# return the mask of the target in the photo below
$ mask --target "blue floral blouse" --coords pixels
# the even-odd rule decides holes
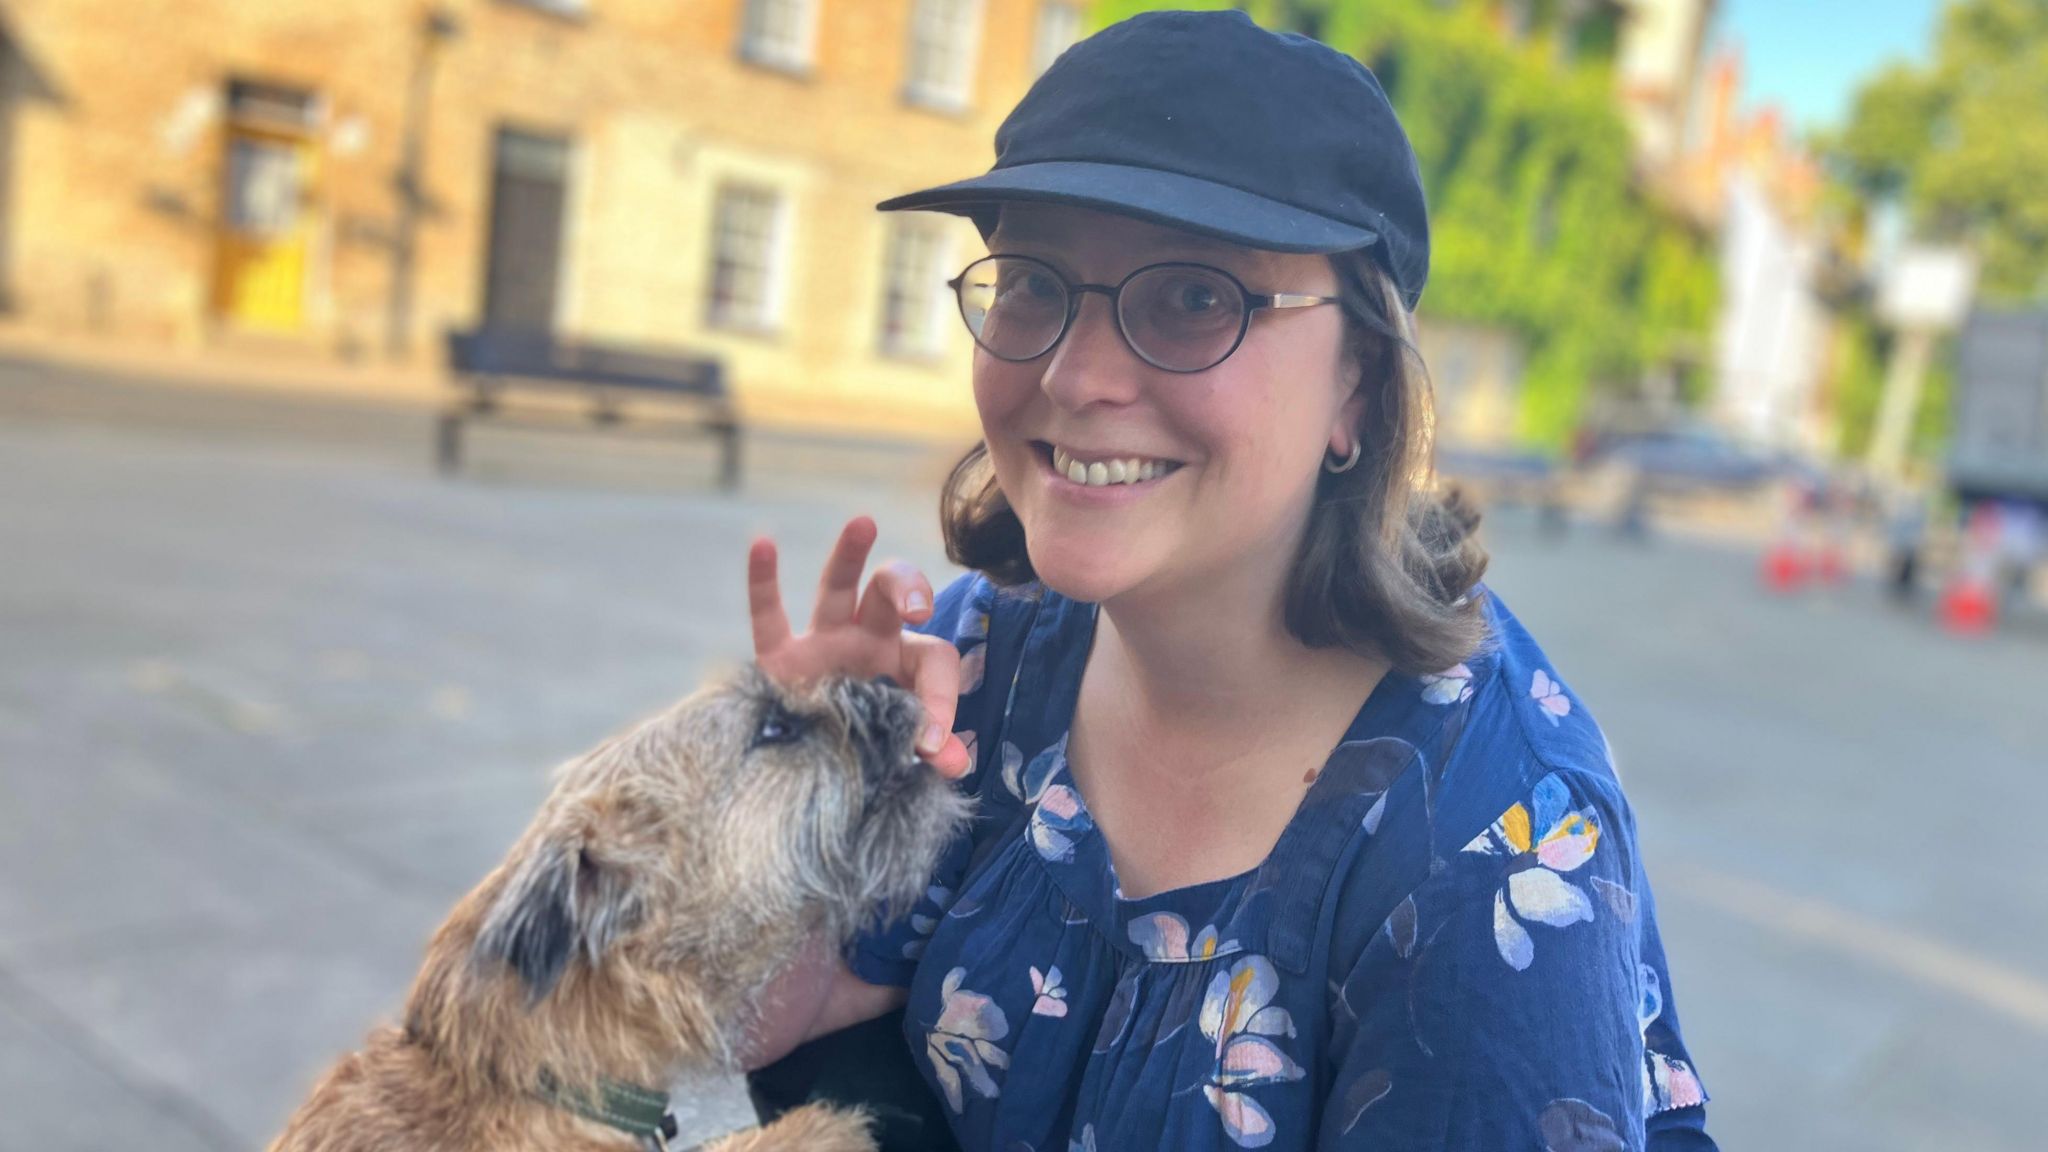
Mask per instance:
[[[1097,611],[1036,585],[1004,590],[971,573],[945,589],[925,630],[955,639],[963,667],[957,729],[975,760],[962,786],[979,797],[975,824],[947,853],[926,897],[905,921],[856,941],[850,962],[864,980],[910,988],[904,1028],[915,1058],[969,1152],[1088,1152],[1136,1149],[1524,1150],[1707,1149],[1702,1088],[1683,1043],[1632,820],[1603,733],[1505,606],[1481,589],[1493,639],[1480,655],[1433,676],[1387,675],[1370,694],[1263,865],[1236,877],[1127,900],[1065,759],[1065,744]]]

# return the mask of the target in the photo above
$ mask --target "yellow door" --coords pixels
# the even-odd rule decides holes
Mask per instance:
[[[303,137],[232,125],[227,140],[224,205],[218,237],[214,311],[236,327],[273,332],[296,331],[303,314],[311,218],[307,209],[314,164],[313,142]]]

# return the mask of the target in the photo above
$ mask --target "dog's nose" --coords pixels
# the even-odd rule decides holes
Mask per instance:
[[[877,782],[893,773],[915,765],[914,744],[924,710],[915,696],[884,676],[873,680],[847,680],[840,690],[851,738],[859,752],[863,776]]]

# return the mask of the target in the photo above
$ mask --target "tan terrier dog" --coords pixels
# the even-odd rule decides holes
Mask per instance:
[[[504,862],[461,902],[433,938],[407,1003],[403,1027],[386,1027],[328,1072],[271,1147],[272,1152],[632,1152],[667,1146],[666,1087],[687,1072],[732,1068],[768,984],[812,940],[844,941],[865,923],[915,901],[968,805],[912,749],[923,710],[913,695],[885,683],[834,679],[804,690],[786,689],[751,667],[728,683],[706,689],[563,767],[548,801]],[[721,1152],[864,1152],[874,1147],[861,1114],[810,1106],[715,1145]]]

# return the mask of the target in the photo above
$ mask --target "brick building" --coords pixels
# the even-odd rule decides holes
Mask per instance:
[[[142,347],[274,349],[278,356],[419,367],[437,362],[443,330],[489,321],[721,355],[745,406],[834,419],[887,409],[892,422],[963,426],[973,412],[966,384],[969,348],[942,282],[976,253],[973,228],[950,218],[874,214],[876,199],[985,168],[995,126],[1049,58],[1079,34],[1085,4],[1060,0],[432,0],[0,0],[0,290],[14,326]]]

